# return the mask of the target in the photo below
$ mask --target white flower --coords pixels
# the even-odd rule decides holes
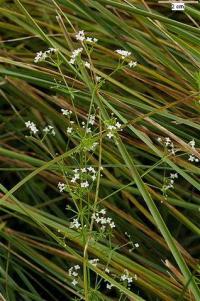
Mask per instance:
[[[120,56],[121,54],[121,58],[124,59],[130,56],[131,54],[132,53],[125,50],[117,49],[119,50],[115,50],[115,52],[117,52]]]
[[[70,224],[70,228],[71,228],[74,229],[72,228],[78,229],[82,226],[81,225],[78,220],[77,218],[74,218],[72,222]]]
[[[135,243],[134,246],[137,248],[139,248],[139,243]]]
[[[111,132],[108,132],[106,136],[110,139],[115,135]]]
[[[166,137],[162,139],[163,138],[159,137],[158,136],[157,141],[162,144],[166,147],[167,147],[168,151],[173,155],[175,155],[176,151],[175,146],[174,148],[174,144],[169,137]]]
[[[92,132],[91,128],[87,128],[86,131],[86,133],[91,133]]]
[[[106,286],[106,288],[110,290],[111,288],[112,290],[113,285],[111,283],[107,283]]]
[[[195,161],[195,157],[193,155],[189,155],[188,161],[194,162]]]
[[[112,222],[109,224],[111,228],[115,228],[115,226],[114,222]]]
[[[74,268],[75,270],[79,270],[80,268],[80,266],[79,265],[75,265]]]
[[[36,127],[35,123],[34,123],[30,121],[26,122],[25,121],[25,125],[32,133],[36,134],[38,131],[37,127]]]
[[[99,259],[92,259],[88,261],[90,262],[89,263],[93,265],[93,266],[97,266],[97,265],[99,261]]]
[[[98,40],[99,39],[88,37],[87,36],[86,41],[92,43],[96,43]]]
[[[70,134],[72,133],[73,128],[72,127],[68,127],[67,129],[67,133]]]
[[[75,287],[78,283],[79,282],[75,279],[73,279],[72,283]]]
[[[81,182],[81,188],[85,188],[89,187],[89,185],[88,181],[84,181],[86,182]]]
[[[193,138],[188,144],[194,149],[195,149],[195,140]]]
[[[90,115],[89,117],[88,124],[94,125],[95,121],[95,115]]]
[[[83,50],[83,48],[77,48],[79,49],[75,49],[72,53],[70,57],[70,61],[69,62],[70,64],[74,64],[77,57]]]
[[[78,277],[78,273],[74,271],[72,272],[72,276],[76,277],[77,275]]]
[[[89,169],[87,170],[93,173],[95,173],[95,169],[91,166],[86,168]]]
[[[59,182],[58,184],[58,188],[60,192],[63,192],[65,189],[65,183],[63,183]]]
[[[96,82],[100,82],[101,78],[100,76],[96,76],[96,78],[95,76]]]
[[[137,66],[137,62],[136,61],[134,62],[135,61],[130,61],[128,64],[129,67],[136,67]]]
[[[165,146],[169,146],[171,143],[171,139],[168,137],[166,137],[165,140],[164,144],[165,142]]]
[[[123,281],[127,281],[129,286],[133,281],[133,278],[129,276],[129,273],[126,269],[124,272],[125,273],[121,275],[120,280]]]
[[[74,265],[76,266],[71,267],[68,271],[69,276],[77,277],[78,275],[77,269],[78,271],[80,268],[80,266],[78,265]],[[77,281],[76,284],[78,283]]]
[[[111,130],[115,130],[117,128],[113,125],[108,125],[107,129]]]
[[[34,59],[34,63],[37,63],[44,60],[45,58],[45,57],[42,51],[38,51],[40,52],[37,52],[35,58]]]
[[[101,209],[99,213],[101,213],[103,215],[107,214],[106,213],[106,209]]]
[[[75,175],[74,173],[74,177],[76,180],[80,178],[80,174],[76,173]]]
[[[189,155],[188,161],[193,162],[199,162],[199,159],[197,158],[193,155]]]
[[[93,39],[91,37],[87,37],[86,40],[88,42],[93,42]]]
[[[74,176],[71,180],[71,183],[75,183],[76,182],[76,178]]]
[[[110,272],[111,271],[107,268],[105,268],[105,272],[109,274]]]
[[[172,174],[174,173],[171,173],[170,176],[171,179],[175,179],[178,178],[178,174],[176,173]]]
[[[53,127],[54,126],[47,125],[49,126],[46,126],[43,130],[47,135],[48,133],[54,136],[55,136],[55,131]]]
[[[68,116],[72,114],[72,111],[70,110],[65,109],[61,109],[62,114],[66,116]]]
[[[94,175],[91,176],[93,181],[97,180],[96,179],[96,176]]]
[[[84,64],[85,66],[86,67],[90,69],[91,66],[89,62],[86,61]]]
[[[75,34],[76,40],[83,42],[85,39],[85,35],[84,30],[79,31],[76,35]]]
[[[116,117],[115,119],[115,125],[111,124],[106,125],[108,132],[106,135],[110,140],[114,135],[114,133],[118,130],[123,130],[121,129],[122,125],[120,122],[116,121]]]
[[[121,128],[122,125],[118,122],[114,125],[116,126],[114,127]]]
[[[71,267],[68,271],[70,277],[74,277],[73,281],[71,282],[75,287],[78,283],[78,280],[77,282],[76,277],[78,277],[78,272],[76,271],[80,269],[80,266],[78,265],[74,265],[76,266]]]
[[[85,168],[81,168],[81,172],[84,173],[88,172],[87,171],[87,169]]]
[[[58,49],[50,48],[44,52],[40,51],[36,53],[36,55],[34,59],[34,62],[37,63],[43,61],[48,57],[52,55],[51,54],[55,53],[57,50]]]
[[[120,279],[121,281],[125,281],[127,278],[128,277],[124,274],[122,275],[121,275]]]
[[[72,276],[73,268],[72,266],[68,271],[69,276]]]
[[[113,228],[115,228],[115,224],[112,219],[113,218],[108,217],[108,218],[105,217],[106,211],[105,209],[101,209],[100,211],[92,214],[92,220],[93,218],[95,222],[99,224],[100,222],[101,226],[101,230],[103,230],[103,232],[106,228],[106,226],[108,226],[112,229]]]
[[[69,60],[69,64],[73,65],[75,63],[75,59],[72,58]]]

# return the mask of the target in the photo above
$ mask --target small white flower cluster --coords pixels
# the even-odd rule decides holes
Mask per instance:
[[[69,122],[70,124],[74,124],[75,122],[71,120],[70,119],[72,112],[71,110],[63,109],[62,107],[61,111],[63,115],[68,117],[69,118]],[[73,130],[73,127],[70,126],[66,128],[68,129],[66,130],[67,134],[70,134],[68,135],[72,134]]]
[[[87,181],[83,182],[80,183],[82,189],[83,188],[88,188],[89,186],[89,182]]]
[[[133,281],[133,277],[130,276],[128,270],[124,270],[124,273],[121,275],[120,280],[120,281],[125,282],[126,280],[128,287],[132,285],[131,284]],[[134,278],[136,280],[137,280],[137,276],[135,273]]]
[[[65,183],[59,182],[57,186],[60,192],[62,193],[65,189]]]
[[[71,110],[63,109],[62,107],[61,111],[64,116],[69,116],[73,113],[72,112]]]
[[[131,56],[131,52],[125,50],[119,49],[118,49],[114,51],[120,55],[122,59],[124,59],[130,56]]]
[[[169,189],[173,189],[174,187],[174,182],[176,181],[174,180],[178,178],[178,174],[176,173],[171,173],[169,178],[167,180],[167,184],[163,186],[162,190],[163,188],[163,192],[164,190],[165,192]]]
[[[165,137],[165,138],[158,137],[157,140],[158,142],[165,146],[172,155],[175,155],[176,150],[175,149],[174,144],[169,137]]]
[[[34,59],[34,62],[37,63],[43,61],[47,58],[51,56],[51,55],[57,51],[57,49],[53,48],[49,48],[49,49],[43,52],[41,51],[36,53],[36,55]]]
[[[77,183],[77,180],[79,180],[81,189],[82,188],[88,188],[90,185],[87,179],[90,178],[94,181],[96,180],[96,173],[95,169],[91,166],[87,167],[86,167],[79,169],[75,169],[73,170],[74,174],[71,180],[71,183]]]
[[[90,258],[89,263],[96,267],[99,261],[98,257],[97,259],[91,259]]]
[[[105,232],[106,226],[109,226],[111,229],[116,227],[114,222],[113,222],[112,218],[108,217],[108,218],[104,215],[106,215],[106,210],[104,209],[99,210],[101,211],[92,214],[92,218],[96,223],[101,225],[100,229]]]
[[[95,43],[99,41],[98,40],[97,38],[86,37],[86,41],[91,43]]]
[[[193,155],[189,155],[188,161],[193,162],[194,162],[198,163],[199,161],[199,159]]]
[[[114,138],[115,133],[117,130],[121,130],[122,132],[122,124],[117,121],[116,122],[116,117],[115,120],[115,124],[108,124],[106,125],[107,129],[107,130],[108,131],[106,135],[110,140],[113,136]]]
[[[188,161],[198,163],[199,161],[199,159],[197,157],[192,154],[192,156],[190,153],[188,160]],[[195,150],[195,144],[196,144],[194,139],[193,139],[188,143],[189,147],[190,145],[192,149]]]
[[[132,68],[136,67],[137,65],[137,61],[133,62],[135,61],[130,61],[128,64],[129,67]]]
[[[74,218],[72,222],[70,223],[70,227],[71,229],[75,228],[76,229],[80,229],[81,228],[81,224],[79,223],[78,218]]]
[[[49,125],[47,126],[42,130],[47,134],[50,134],[54,136],[56,135],[54,134],[56,134],[53,126]]]
[[[95,123],[95,115],[89,115],[88,125],[89,124],[94,125]]]
[[[85,35],[84,30],[79,31],[76,35],[75,34],[76,40],[83,42],[85,39]]]
[[[78,32],[75,36],[77,41],[82,41],[80,42],[86,41],[91,43],[95,43],[99,40],[95,38],[87,37],[85,35],[84,30],[82,30]]]
[[[75,49],[72,53],[70,57],[69,63],[73,65],[75,63],[76,59],[78,56],[83,50],[82,46],[81,48]]]
[[[95,120],[96,116],[91,114],[91,115],[88,116],[88,125],[94,125],[95,124]],[[83,120],[82,124],[82,128],[85,129],[86,128],[86,133],[91,133],[92,131],[91,127],[87,127],[87,129],[85,125],[86,124]]]
[[[25,126],[29,129],[31,133],[35,134],[39,131],[38,130],[35,123],[30,121],[26,121],[28,122],[25,122]]]
[[[80,270],[80,266],[78,265],[76,265],[72,267],[68,270],[68,273],[70,277],[74,277],[73,281],[71,282],[75,287],[78,283],[77,279],[78,275],[78,272],[76,271]]]

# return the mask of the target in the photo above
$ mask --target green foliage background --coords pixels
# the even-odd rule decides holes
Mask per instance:
[[[62,180],[62,174],[58,166],[58,162],[67,168],[74,164],[71,156],[79,151],[80,139],[73,139],[67,149],[66,120],[60,113],[61,108],[74,110],[71,99],[72,95],[78,117],[85,121],[91,100],[91,78],[69,66],[68,61],[72,50],[80,46],[74,38],[75,32],[84,29],[89,36],[98,38],[99,42],[95,44],[92,56],[95,74],[106,79],[105,83],[95,95],[95,104],[99,106],[104,120],[112,113],[125,125],[124,130],[120,132],[117,145],[113,140],[103,139],[102,150],[103,176],[101,180],[99,197],[116,224],[113,241],[115,247],[125,244],[128,238],[123,234],[128,231],[133,241],[141,244],[138,249],[130,253],[127,246],[113,252],[110,266],[118,276],[126,269],[139,277],[130,291],[104,273],[109,248],[108,242],[103,240],[89,245],[89,254],[100,259],[98,267],[89,267],[100,276],[114,284],[117,288],[109,292],[102,285],[98,291],[90,289],[89,300],[119,300],[119,290],[123,291],[128,300],[179,300],[200,300],[199,278],[200,268],[199,264],[200,204],[199,163],[188,162],[188,155],[193,153],[200,159],[199,147],[200,143],[199,133],[200,127],[199,111],[200,63],[200,5],[187,5],[184,12],[171,12],[169,6],[156,1],[66,0],[2,1],[0,9],[0,28],[1,34],[0,47],[0,151],[1,191],[0,210],[1,214],[0,235],[0,292],[6,301],[25,300],[72,300],[83,295],[84,282],[80,283],[79,293],[72,285],[67,272],[69,267],[82,261],[84,242],[77,232],[69,228],[69,217],[65,208],[71,202],[67,194],[58,194],[57,183]],[[52,124],[56,129],[56,136],[47,138],[48,149],[56,156],[53,160],[46,150],[32,138],[28,138],[24,123],[29,119],[39,125]],[[46,50],[50,46],[58,49],[63,77],[58,69],[45,63],[33,64],[36,52]],[[138,65],[135,69],[126,68],[110,77],[109,75],[116,66],[119,58],[114,49],[125,49],[131,52]],[[177,172],[179,176],[174,189],[168,192],[168,198],[164,198],[162,190],[165,177],[169,176],[170,172]],[[169,137],[179,151],[176,156],[171,156],[157,141],[157,137]],[[98,165],[98,149],[89,159],[92,165]],[[193,138],[196,142],[195,152],[188,144]]]

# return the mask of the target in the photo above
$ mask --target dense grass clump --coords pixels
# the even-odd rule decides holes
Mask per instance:
[[[156,1],[132,0],[64,0],[8,1],[1,1],[0,100],[0,169],[1,173],[0,190],[0,300],[13,301],[103,300],[166,301],[200,301],[200,266],[199,262],[200,244],[200,185],[199,181],[200,169],[200,97],[200,55],[199,4],[187,5],[184,12],[172,12],[168,4],[160,4]]]

